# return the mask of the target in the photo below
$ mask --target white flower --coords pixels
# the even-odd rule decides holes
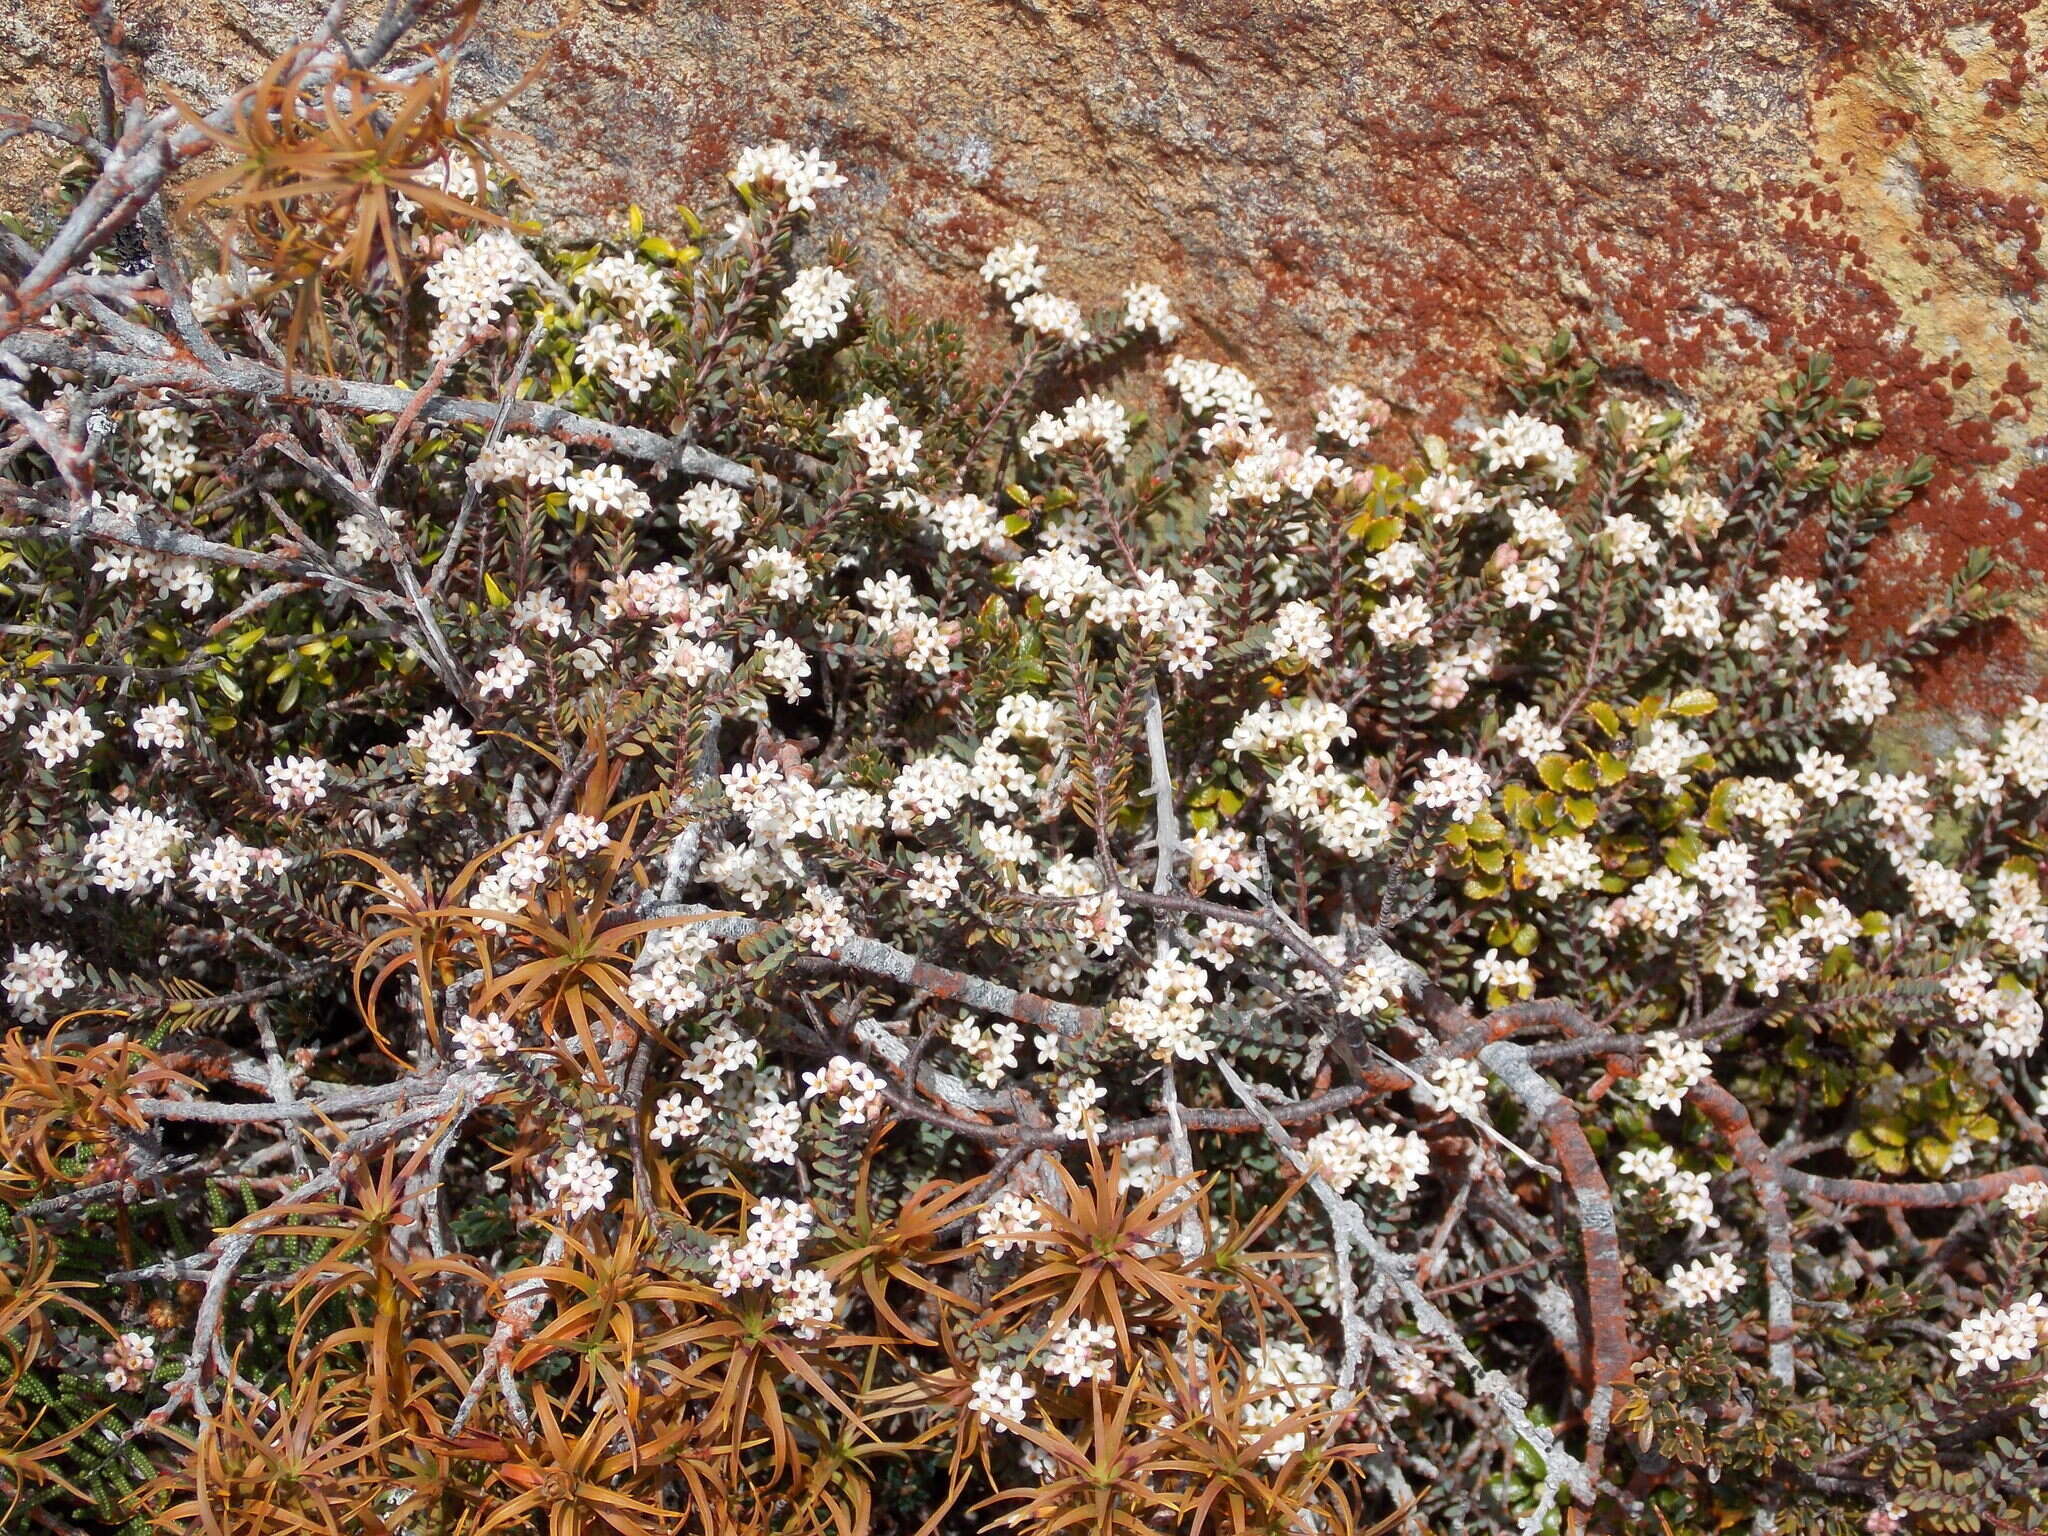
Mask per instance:
[[[815,266],[800,269],[785,291],[781,323],[784,332],[805,348],[835,338],[848,317],[849,306],[856,289],[855,281],[847,274],[829,266]]]
[[[548,1201],[559,1208],[566,1218],[573,1221],[602,1210],[608,1200],[617,1173],[604,1163],[602,1155],[588,1143],[579,1141],[556,1159],[546,1170],[545,1183]]]
[[[795,703],[809,696],[810,692],[807,683],[811,668],[811,663],[801,644],[792,637],[779,637],[771,629],[756,644],[753,660],[759,664],[762,678],[780,687],[784,701]]]
[[[2008,1363],[2031,1361],[2048,1335],[2048,1309],[2040,1292],[2034,1292],[2028,1298],[2003,1309],[1983,1311],[1973,1316],[1949,1334],[1952,1357],[1958,1361],[1957,1376],[1964,1376],[1980,1369],[1996,1371]]]
[[[645,491],[628,478],[624,470],[616,465],[602,465],[571,472],[566,478],[564,486],[570,511],[599,516],[617,512],[636,522],[646,516],[651,509],[651,502]]]
[[[845,185],[847,179],[838,172],[836,163],[822,159],[815,148],[799,152],[780,141],[764,147],[745,148],[729,177],[734,186],[760,192],[777,191],[791,211],[815,212],[815,193]]]
[[[1038,260],[1039,248],[1034,244],[1017,241],[991,250],[980,269],[980,279],[995,286],[1005,300],[1017,300],[1039,288],[1045,279],[1046,269]]]
[[[583,857],[596,852],[605,847],[610,840],[608,823],[600,819],[572,813],[565,816],[554,832],[554,844],[572,857]]]
[[[662,272],[641,262],[631,255],[612,255],[592,263],[576,275],[572,286],[604,297],[636,324],[644,326],[652,319],[672,312],[672,297],[667,279]]]
[[[1412,789],[1412,798],[1416,804],[1429,808],[1449,810],[1453,822],[1469,823],[1484,809],[1491,796],[1491,781],[1483,765],[1476,761],[1440,750],[1424,763],[1423,776]]]
[[[510,611],[510,620],[516,628],[531,629],[547,638],[558,638],[569,633],[574,626],[568,607],[559,596],[545,588],[537,588],[522,594]]]
[[[802,1122],[802,1105],[800,1101],[783,1101],[770,1095],[758,1101],[748,1119],[748,1132],[745,1144],[746,1156],[758,1163],[777,1163],[794,1166],[798,1160],[797,1134]]]
[[[1035,1198],[1010,1190],[986,1204],[977,1215],[976,1237],[992,1257],[1001,1257],[1010,1252],[1043,1244],[1034,1240],[1033,1234],[1051,1232],[1051,1224]]]
[[[133,732],[138,746],[168,752],[180,750],[187,744],[188,737],[184,724],[190,713],[186,705],[175,699],[147,706],[138,711],[133,726]]]
[[[1072,1316],[1047,1336],[1041,1366],[1047,1375],[1064,1377],[1070,1388],[1093,1380],[1107,1382],[1114,1378],[1118,1340],[1114,1326],[1108,1323],[1093,1323]]]
[[[497,696],[509,700],[515,696],[534,670],[534,662],[515,644],[509,644],[492,653],[492,665],[475,675],[475,684],[478,695],[485,698]]]
[[[1367,619],[1368,627],[1378,643],[1397,650],[1430,644],[1432,636],[1432,614],[1427,602],[1420,596],[1410,595],[1389,600],[1373,611]]]
[[[1488,1077],[1476,1061],[1458,1057],[1441,1058],[1429,1071],[1426,1082],[1413,1090],[1419,1099],[1448,1113],[1470,1120],[1479,1120],[1485,1112]]]
[[[1131,422],[1124,405],[1109,396],[1092,393],[1069,405],[1059,416],[1043,412],[1021,438],[1022,451],[1031,458],[1041,458],[1077,443],[1085,447],[1099,447],[1110,462],[1121,464],[1127,453]]]
[[[1333,1121],[1311,1139],[1305,1152],[1306,1160],[1342,1195],[1358,1182],[1386,1187],[1395,1200],[1404,1199],[1413,1192],[1430,1162],[1427,1142],[1414,1132],[1399,1132],[1384,1124],[1367,1128],[1355,1119]]]
[[[41,758],[46,768],[53,769],[80,755],[102,739],[104,734],[94,725],[83,708],[61,708],[53,706],[29,731],[26,739],[29,749]]]
[[[281,810],[305,809],[326,797],[326,784],[330,771],[326,762],[314,757],[301,755],[284,757],[270,763],[265,769],[266,786],[272,802]]]
[[[474,747],[472,732],[454,719],[452,711],[444,708],[429,715],[407,735],[404,745],[424,786],[428,788],[441,787],[473,773],[481,752]]]
[[[713,482],[703,482],[688,488],[677,504],[677,519],[682,526],[701,529],[717,538],[733,538],[744,525],[744,504],[738,491],[730,486]]]
[[[1577,477],[1578,457],[1566,444],[1562,428],[1519,412],[1511,412],[1495,425],[1480,432],[1473,445],[1496,469],[1528,472],[1560,487]]]
[[[1708,1258],[1675,1267],[1667,1275],[1667,1283],[1679,1303],[1689,1309],[1720,1300],[1738,1290],[1742,1283],[1742,1277],[1731,1254],[1719,1253]]]
[[[1172,310],[1168,296],[1156,284],[1140,283],[1125,289],[1123,324],[1125,329],[1136,331],[1151,329],[1161,343],[1171,342],[1183,329],[1183,322]]]
[[[1679,583],[1658,592],[1654,598],[1664,638],[1691,641],[1702,647],[1711,647],[1720,642],[1721,620],[1719,598],[1709,587]]]
[[[32,1022],[41,1021],[43,1000],[62,996],[76,984],[67,967],[71,957],[66,949],[37,941],[24,949],[17,947],[0,983],[6,994],[10,1006],[17,1015]]]
[[[1705,1079],[1711,1071],[1711,1057],[1705,1046],[1671,1031],[1660,1031],[1648,1036],[1651,1055],[1641,1066],[1634,1085],[1636,1095],[1655,1108],[1677,1110],[1692,1087]]]
[[[1095,1108],[1107,1095],[1107,1091],[1094,1078],[1082,1078],[1055,1096],[1055,1131],[1068,1140],[1082,1140],[1098,1133],[1104,1128],[1103,1118]]]
[[[1894,687],[1882,668],[1875,664],[1836,663],[1831,669],[1830,677],[1837,694],[1837,703],[1833,718],[1844,723],[1872,725],[1885,715],[1896,698]]]
[[[1629,514],[1623,513],[1610,516],[1603,523],[1600,531],[1608,557],[1617,565],[1648,565],[1657,557],[1660,546],[1654,530],[1649,524]]]
[[[1529,619],[1533,620],[1559,608],[1554,599],[1561,585],[1561,572],[1556,562],[1545,555],[1501,566],[1499,572],[1502,601],[1507,606],[1524,608]]]
[[[944,906],[959,894],[964,862],[960,855],[925,852],[912,862],[911,877],[905,891],[912,900],[928,906]]]
[[[1317,433],[1337,438],[1351,448],[1361,448],[1366,445],[1376,427],[1384,423],[1389,413],[1385,403],[1373,400],[1354,384],[1333,386],[1325,395],[1314,426]]]
[[[1071,301],[1051,294],[1041,292],[1031,294],[1014,302],[1011,307],[1016,322],[1044,337],[1068,344],[1083,344],[1091,339],[1080,308]]]
[[[658,1101],[649,1136],[664,1148],[670,1147],[679,1138],[685,1139],[695,1136],[711,1118],[715,1108],[709,1100],[699,1097],[686,1102],[682,1093],[673,1093]]]
[[[2036,1180],[2010,1185],[2003,1193],[2002,1202],[2006,1209],[2022,1220],[2036,1220],[2048,1212],[2048,1181]]]
[[[1698,487],[1684,490],[1664,492],[1656,500],[1655,507],[1673,534],[1710,538],[1718,533],[1727,520],[1728,510],[1719,499]]]
[[[156,1365],[155,1342],[153,1335],[139,1332],[125,1332],[102,1349],[102,1361],[107,1367],[102,1380],[109,1391],[117,1392],[135,1392],[147,1385]]]
[[[1473,967],[1475,980],[1479,990],[1496,989],[1508,994],[1526,996],[1533,993],[1535,983],[1529,960],[1523,957],[1503,957],[1497,949],[1490,949],[1475,961]]]
[[[173,879],[172,859],[186,841],[185,831],[178,823],[154,812],[124,805],[113,810],[105,827],[88,839],[85,849],[95,883],[113,892],[143,892]]]
[[[1328,661],[1332,653],[1332,634],[1328,623],[1321,611],[1312,603],[1297,601],[1284,604],[1274,618],[1267,654],[1274,660],[1293,660],[1308,666],[1319,666]]]
[[[492,1011],[481,1018],[467,1014],[462,1015],[452,1032],[458,1062],[465,1067],[473,1067],[508,1056],[517,1049],[517,1037],[511,1025],[501,1014]]]
[[[1537,707],[1525,704],[1516,707],[1498,731],[1497,739],[1515,750],[1517,754],[1532,763],[1545,756],[1564,753],[1567,743],[1563,732],[1545,720]]]
[[[969,1410],[985,1423],[991,1423],[1001,1431],[1022,1420],[1027,1405],[1035,1394],[1019,1371],[984,1365],[978,1372],[968,1404]]]

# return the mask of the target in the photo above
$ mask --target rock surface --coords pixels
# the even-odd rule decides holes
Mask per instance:
[[[543,78],[508,113],[502,148],[557,227],[602,230],[625,204],[709,203],[737,148],[773,135],[822,146],[853,178],[826,209],[828,225],[864,225],[873,279],[897,295],[967,314],[987,307],[973,271],[992,243],[1025,235],[1048,253],[1055,291],[1105,306],[1133,279],[1159,280],[1192,319],[1187,344],[1248,366],[1276,398],[1349,379],[1383,393],[1416,429],[1445,430],[1488,393],[1496,349],[1567,320],[1711,424],[1734,420],[1789,363],[1818,348],[1880,382],[1889,453],[1934,455],[1937,487],[1886,553],[1884,578],[1898,612],[1969,543],[1992,543],[2039,589],[2048,560],[2048,265],[2040,245],[2048,184],[2048,22],[2033,4],[1924,0],[1637,0],[1627,4],[1401,0],[848,0],[644,0],[586,6]],[[199,97],[245,77],[313,6],[296,0],[206,0],[149,8],[130,3],[160,81]],[[20,0],[0,22],[0,99],[58,113],[90,102],[88,35],[65,0]],[[492,0],[472,87],[508,86],[539,52],[535,9]],[[1957,702],[1981,705],[2045,672],[2042,626],[2025,622],[1970,667]],[[40,169],[26,150],[0,150],[0,203],[32,197]]]

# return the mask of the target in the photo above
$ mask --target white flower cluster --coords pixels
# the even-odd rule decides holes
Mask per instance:
[[[2048,1180],[2036,1179],[2010,1185],[2000,1197],[2005,1208],[2022,1220],[2030,1221],[2037,1220],[2048,1214]]]
[[[1461,1057],[1446,1057],[1436,1062],[1429,1070],[1424,1080],[1411,1090],[1418,1101],[1467,1120],[1481,1120],[1485,1114],[1488,1076],[1476,1061]]]
[[[2048,958],[2048,901],[2044,901],[2040,880],[2032,868],[2024,865],[2013,865],[1995,872],[1988,884],[1987,942],[2009,951],[2020,965],[2034,965]]]
[[[1665,492],[1656,497],[1655,508],[1673,535],[1697,539],[1709,539],[1718,534],[1727,521],[1728,510],[1725,504],[1704,489],[1693,487]]]
[[[1058,416],[1043,411],[1021,437],[1022,450],[1035,460],[1077,444],[1090,448],[1099,448],[1112,464],[1121,464],[1127,455],[1131,423],[1128,411],[1121,403],[1106,395],[1088,394],[1070,404]]]
[[[322,759],[306,755],[292,755],[275,760],[264,768],[265,787],[272,803],[284,811],[306,809],[326,798],[330,768]]]
[[[948,1040],[974,1064],[976,1079],[986,1088],[995,1089],[1018,1064],[1018,1048],[1022,1043],[1022,1031],[1008,1020],[1000,1020],[986,1027],[969,1018],[954,1019],[948,1026]]]
[[[1271,410],[1251,380],[1235,367],[1179,355],[1172,359],[1163,372],[1163,382],[1178,395],[1191,416],[1210,418],[1213,424],[1248,431],[1271,417]]]
[[[1958,1328],[1950,1332],[1951,1355],[1957,1362],[1957,1375],[1968,1375],[1980,1369],[1996,1372],[2008,1363],[2029,1361],[2048,1340],[2048,1305],[2038,1291],[2006,1308],[1981,1312],[1965,1320]]]
[[[1251,1351],[1245,1362],[1244,1389],[1251,1400],[1244,1409],[1244,1427],[1255,1432],[1269,1430],[1296,1414],[1314,1410],[1327,1396],[1333,1383],[1328,1364],[1319,1354],[1296,1342],[1271,1338]],[[1269,1466],[1280,1467],[1306,1449],[1307,1428],[1299,1428],[1274,1438],[1261,1457]]]
[[[523,913],[533,894],[546,878],[552,862],[541,836],[528,836],[514,843],[503,852],[497,866],[478,880],[468,899],[468,906],[490,912],[518,915]],[[485,917],[478,920],[479,926],[491,932],[504,933],[508,926],[501,918]]]
[[[1093,1077],[1085,1077],[1062,1087],[1054,1096],[1055,1115],[1054,1130],[1068,1140],[1084,1140],[1100,1134],[1106,1123],[1096,1106],[1107,1097],[1107,1090]]]
[[[1427,808],[1447,811],[1454,823],[1470,823],[1485,809],[1491,797],[1492,783],[1485,767],[1475,760],[1440,750],[1423,764],[1423,774],[1410,793],[1413,802]]]
[[[655,318],[672,313],[673,299],[669,282],[662,272],[628,255],[612,255],[593,262],[576,274],[572,285],[582,291],[595,294],[607,300],[635,324],[644,327]]]
[[[800,1101],[784,1101],[770,1091],[756,1098],[748,1116],[745,1152],[749,1159],[757,1163],[773,1163],[793,1167],[797,1164],[800,1150],[798,1136],[802,1123],[802,1106]]]
[[[1676,1218],[1691,1225],[1694,1238],[1702,1237],[1708,1229],[1720,1224],[1711,1202],[1709,1174],[1680,1170],[1674,1151],[1668,1147],[1624,1151],[1619,1161],[1622,1172],[1654,1188],[1662,1190]]]
[[[881,478],[905,478],[916,472],[922,433],[909,428],[897,418],[888,399],[872,393],[842,415],[830,434],[850,441],[864,456],[869,474]]]
[[[111,584],[150,583],[161,597],[178,599],[185,612],[197,614],[214,598],[216,590],[212,569],[196,560],[127,548],[101,548],[94,551],[93,569]],[[140,503],[131,493],[121,492],[114,497],[116,507],[132,516],[139,515]]]
[[[1875,664],[1835,663],[1830,670],[1830,679],[1838,697],[1833,718],[1842,723],[1870,725],[1884,717],[1896,699],[1895,688],[1883,668]]]
[[[853,277],[829,265],[802,268],[785,288],[780,322],[783,332],[805,348],[836,338],[847,319],[856,287]]]
[[[147,809],[122,805],[111,812],[106,825],[88,839],[84,851],[96,884],[112,892],[142,893],[173,880],[175,855],[185,846],[188,834],[176,821]]]
[[[1027,1405],[1035,1395],[1034,1389],[1027,1384],[1021,1371],[986,1365],[979,1369],[969,1397],[968,1408],[977,1418],[1003,1431],[1022,1421]]]
[[[709,1100],[701,1097],[686,1100],[680,1092],[667,1095],[658,1101],[649,1132],[651,1139],[666,1149],[679,1139],[688,1139],[697,1135],[710,1120],[716,1108]]]
[[[1149,1054],[1162,1059],[1207,1061],[1214,1044],[1202,1033],[1207,1007],[1213,1000],[1206,971],[1172,946],[1162,944],[1147,970],[1138,995],[1116,999],[1105,1009],[1104,1019]]]
[[[1659,1031],[1648,1036],[1649,1057],[1640,1067],[1634,1086],[1635,1095],[1654,1108],[1677,1110],[1692,1087],[1707,1078],[1712,1068],[1710,1052],[1700,1042],[1688,1039],[1673,1031]]]
[[[68,969],[71,957],[64,948],[36,941],[24,949],[17,946],[0,982],[12,1011],[23,1020],[38,1022],[43,1018],[43,1003],[71,991],[75,982]]]
[[[797,1266],[798,1251],[813,1229],[815,1216],[807,1202],[765,1196],[750,1210],[743,1243],[736,1245],[727,1237],[714,1243],[709,1254],[714,1270],[711,1284],[720,1294],[730,1296],[752,1287],[766,1287],[778,1297],[776,1322],[806,1339],[817,1338],[832,1325],[836,1304],[829,1275]]]
[[[80,756],[104,738],[104,733],[96,726],[83,708],[52,706],[26,734],[26,745],[43,763],[45,768],[53,770]]]
[[[1570,484],[1578,476],[1578,455],[1567,446],[1562,427],[1519,412],[1510,412],[1496,423],[1481,430],[1474,440],[1474,447],[1495,470],[1529,475],[1533,479],[1558,487]]]
[[[629,337],[623,327],[613,322],[598,322],[590,325],[577,345],[577,361],[585,370],[601,374],[630,399],[636,401],[674,370],[676,358],[646,339]]]
[[[1376,429],[1384,424],[1391,413],[1385,403],[1371,398],[1358,386],[1346,384],[1333,387],[1325,395],[1314,426],[1317,433],[1335,438],[1352,448],[1364,448]]]
[[[892,571],[881,578],[864,581],[858,593],[859,601],[871,610],[870,621],[892,654],[898,656],[910,671],[939,675],[952,669],[957,627],[943,624],[922,606],[925,600],[918,595],[907,576]]]
[[[480,1017],[465,1013],[451,1032],[457,1062],[466,1067],[475,1067],[507,1057],[517,1051],[517,1035],[510,1022],[502,1014],[491,1012]]]
[[[468,470],[468,476],[475,483],[519,482],[531,489],[560,489],[566,486],[572,467],[566,447],[559,442],[520,434],[508,434],[479,454]]]
[[[444,787],[473,773],[481,755],[468,728],[455,720],[452,710],[443,708],[428,715],[406,735],[404,744],[413,768],[425,788]]]
[[[1960,1022],[1981,1025],[1980,1045],[1989,1055],[2021,1059],[2031,1056],[2043,1038],[2044,1010],[2039,1000],[2014,976],[1994,978],[1982,960],[1972,957],[1954,964],[1942,984]]]
[[[155,1338],[147,1333],[130,1331],[122,1333],[103,1349],[101,1359],[106,1368],[102,1379],[107,1389],[114,1392],[132,1392],[140,1390],[147,1385],[156,1366]]]
[[[1415,1190],[1430,1161],[1427,1143],[1416,1133],[1398,1131],[1384,1124],[1367,1127],[1355,1119],[1333,1121],[1311,1139],[1305,1151],[1308,1162],[1342,1195],[1359,1182],[1387,1188],[1394,1200],[1404,1199]]]
[[[548,1202],[561,1210],[566,1219],[573,1221],[604,1210],[617,1173],[604,1162],[602,1154],[587,1142],[579,1141],[558,1156],[546,1170],[545,1185]]]
[[[1114,1380],[1118,1338],[1114,1326],[1108,1323],[1093,1323],[1073,1316],[1048,1334],[1045,1341],[1045,1354],[1040,1363],[1045,1375],[1063,1377],[1071,1388],[1087,1382],[1106,1382]]]
[[[1150,329],[1161,343],[1171,342],[1183,328],[1183,321],[1172,309],[1170,300],[1164,291],[1155,284],[1141,283],[1127,288],[1124,293],[1123,327],[1134,332]]]
[[[1680,1304],[1689,1309],[1719,1301],[1740,1289],[1742,1276],[1732,1255],[1724,1252],[1674,1267],[1667,1273],[1666,1282]]]
[[[991,1257],[999,1258],[1010,1252],[1041,1245],[1032,1235],[1051,1231],[1043,1209],[1034,1197],[1015,1191],[1006,1191],[982,1207],[977,1215],[976,1237]]]
[[[843,1056],[834,1056],[825,1068],[806,1072],[804,1100],[822,1096],[835,1099],[839,1111],[838,1122],[841,1126],[864,1124],[873,1120],[882,1110],[884,1083],[866,1064]]]
[[[422,285],[440,308],[440,317],[429,338],[429,353],[438,360],[453,355],[476,331],[493,322],[515,288],[531,279],[535,272],[533,260],[510,233],[502,229],[490,229],[466,246],[459,246],[444,254],[428,271]]]
[[[1021,241],[992,249],[980,268],[980,279],[995,286],[1005,300],[1015,300],[1038,289],[1046,278],[1046,268],[1039,260],[1039,246]]]
[[[1017,324],[1046,339],[1069,345],[1083,345],[1092,339],[1081,310],[1073,301],[1046,292],[1036,292],[1014,301],[1011,306],[1012,315]]]
[[[173,406],[140,408],[134,415],[142,443],[137,465],[139,472],[160,496],[170,496],[182,480],[191,472],[197,457],[190,419]],[[139,504],[121,509],[133,515],[139,510]]]
[[[836,162],[824,160],[815,148],[798,152],[785,142],[779,141],[764,147],[746,148],[728,177],[735,187],[760,192],[772,189],[780,194],[789,210],[815,212],[815,193],[846,185],[846,177],[838,172]]]

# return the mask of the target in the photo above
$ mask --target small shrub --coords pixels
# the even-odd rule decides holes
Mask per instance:
[[[781,144],[741,155],[729,220],[645,221],[587,249],[523,232],[446,95],[461,28],[415,57],[308,41],[194,130],[192,108],[128,114],[149,157],[104,156],[47,228],[18,227],[0,326],[4,986],[16,1022],[0,1049],[0,1489],[21,1529],[296,1533],[1557,1530],[2041,1530],[2048,1171],[2030,1073],[2041,1051],[2048,707],[2032,699],[1975,744],[1911,767],[1876,735],[1919,665],[2002,610],[1994,562],[1970,555],[1923,613],[1885,633],[1854,608],[1865,562],[1929,471],[1865,460],[1880,431],[1868,387],[1809,359],[1762,408],[1747,449],[1709,465],[1683,409],[1627,386],[1569,331],[1503,358],[1504,413],[1461,440],[1403,444],[1389,408],[1347,384],[1298,409],[1180,342],[1171,302],[1142,283],[1100,313],[1053,294],[1034,247],[988,253],[997,319],[971,331],[890,310],[862,283],[857,247],[811,224],[838,168]],[[219,272],[189,279],[158,211],[169,170],[226,149],[189,195],[240,199]]]

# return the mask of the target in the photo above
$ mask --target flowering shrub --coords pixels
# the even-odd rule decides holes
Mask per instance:
[[[167,172],[255,122],[322,137],[361,126],[355,91],[402,90],[432,69],[343,52],[323,32],[195,132],[137,100],[48,228],[14,230],[0,312],[7,1039],[0,1046],[0,1489],[34,1528],[273,1532],[1135,1530],[2031,1531],[2048,1522],[2048,1171],[2030,1071],[2041,1049],[2048,704],[1929,765],[1872,744],[1917,664],[2000,609],[1974,556],[1922,616],[1872,641],[1851,619],[1863,563],[1927,470],[1853,466],[1880,431],[1865,388],[1811,360],[1765,406],[1749,449],[1710,467],[1682,410],[1630,388],[1566,335],[1505,359],[1505,411],[1461,440],[1399,447],[1390,410],[1351,384],[1297,407],[1189,346],[1167,295],[1144,283],[1096,308],[1057,294],[1035,246],[987,253],[993,320],[974,334],[883,308],[826,222],[836,165],[779,143],[740,156],[732,217],[575,248],[521,234],[467,137],[405,139],[407,199],[361,237],[359,199],[233,236],[218,274],[181,268],[158,199]],[[322,339],[312,374],[285,333]]]

